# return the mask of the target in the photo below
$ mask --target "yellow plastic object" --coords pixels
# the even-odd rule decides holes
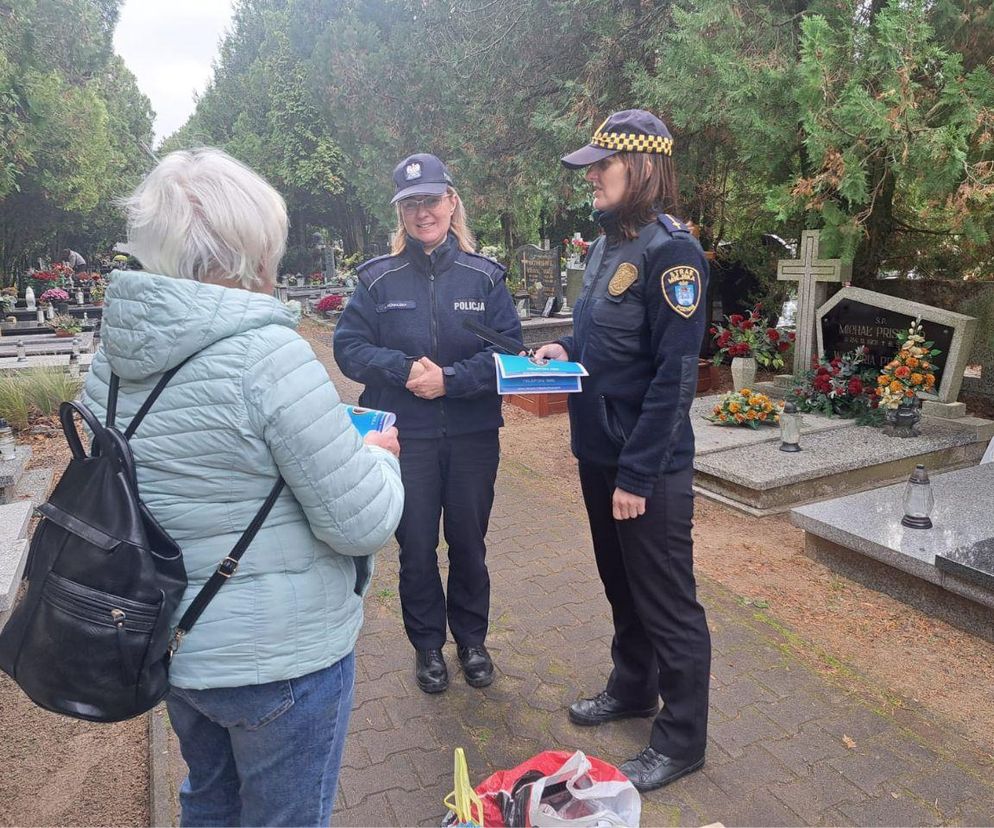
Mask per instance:
[[[454,751],[454,791],[444,799],[444,803],[456,816],[458,826],[469,826],[473,828],[483,828],[483,803],[469,782],[467,762],[462,748],[457,747]]]

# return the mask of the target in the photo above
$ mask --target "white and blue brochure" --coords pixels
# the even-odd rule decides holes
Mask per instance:
[[[551,360],[543,363],[534,361],[531,357],[494,353],[498,395],[515,394],[577,393],[582,391],[581,378],[589,374],[580,363]]]

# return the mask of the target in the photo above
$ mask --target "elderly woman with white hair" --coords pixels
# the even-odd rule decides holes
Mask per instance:
[[[129,249],[145,270],[113,273],[106,297],[101,346],[85,385],[86,403],[103,416],[112,374],[119,378],[117,423],[125,428],[165,372],[181,365],[132,437],[140,494],[154,517],[181,546],[189,582],[174,625],[256,515],[280,475],[287,483],[238,566],[172,657],[167,707],[190,772],[180,791],[183,825],[329,825],[351,706],[355,674],[354,653],[374,553],[393,533],[403,509],[396,431],[359,437],[324,368],[295,329],[296,317],[271,295],[288,233],[284,200],[259,176],[219,150],[204,149],[167,155],[125,203]]]

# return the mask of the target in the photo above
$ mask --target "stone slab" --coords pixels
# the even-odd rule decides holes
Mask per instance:
[[[994,593],[994,538],[988,538],[969,545],[943,552],[936,556],[936,567],[955,576],[974,583],[984,589]]]
[[[40,368],[50,368],[61,367],[68,371],[70,355],[65,353],[60,355],[29,356],[24,362],[18,361],[16,357],[0,357],[0,374],[10,374]],[[88,371],[93,359],[94,354],[80,354],[79,360],[80,372],[84,373]]]
[[[975,465],[983,455],[987,440],[979,439],[974,426],[960,427],[961,421],[926,418],[921,422],[922,436],[905,440],[886,436],[881,429],[857,426],[802,435],[802,452],[790,454],[780,451],[776,440],[701,455],[695,458],[695,488],[699,493],[756,515],[777,513],[799,505],[877,487],[905,479],[917,463],[924,463],[928,469],[945,471]]]
[[[14,496],[16,500],[28,500],[36,507],[46,500],[53,477],[53,470],[48,468],[36,468],[25,471],[20,480],[14,488]]]
[[[30,501],[23,500],[0,506],[0,545],[11,544],[26,537],[30,520],[34,507]]]
[[[813,535],[876,560],[988,607],[994,608],[994,592],[943,571],[936,566],[936,556],[966,547],[994,536],[994,515],[989,498],[977,494],[994,491],[994,464],[986,464],[943,474],[930,474],[935,503],[932,516],[933,528],[928,530],[906,528],[901,523],[905,482],[794,509],[790,513],[791,522]]]
[[[571,318],[549,318],[533,317],[521,321],[523,341],[526,346],[532,347],[554,341],[565,336],[573,335],[573,323]]]
[[[14,458],[10,460],[0,461],[0,503],[6,503],[13,499],[14,490],[32,456],[32,451],[30,447],[20,443],[16,449]]]
[[[947,419],[956,419],[966,416],[966,404],[961,402],[944,403],[934,400],[922,400],[922,413],[927,416],[937,417]]]
[[[23,337],[27,357],[42,355],[61,354],[71,354],[73,347],[73,337],[58,337],[54,335],[46,335],[38,334]],[[0,340],[0,358],[17,358],[17,337],[3,336]],[[94,349],[94,332],[83,332],[78,335],[80,353],[92,353]]]
[[[7,613],[13,606],[23,574],[27,559],[28,545],[27,539],[22,539],[6,544],[0,544],[0,613]]]
[[[698,457],[731,449],[759,444],[772,443],[779,447],[780,439],[780,431],[778,426],[762,426],[758,429],[716,425],[707,420],[721,395],[710,395],[695,398],[691,406],[689,414],[694,431],[696,452]],[[856,427],[852,420],[835,419],[813,414],[804,414],[802,421],[802,435],[811,434],[839,429]]]

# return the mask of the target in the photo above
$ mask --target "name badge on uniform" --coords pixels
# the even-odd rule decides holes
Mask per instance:
[[[677,266],[669,269],[662,273],[661,278],[662,292],[667,303],[672,309],[685,318],[691,317],[696,310],[698,306],[702,290],[702,282],[700,273],[696,268],[689,266]]]
[[[620,264],[609,282],[608,289],[609,294],[613,296],[620,296],[633,284],[638,280],[638,268],[632,263],[626,262]]]

